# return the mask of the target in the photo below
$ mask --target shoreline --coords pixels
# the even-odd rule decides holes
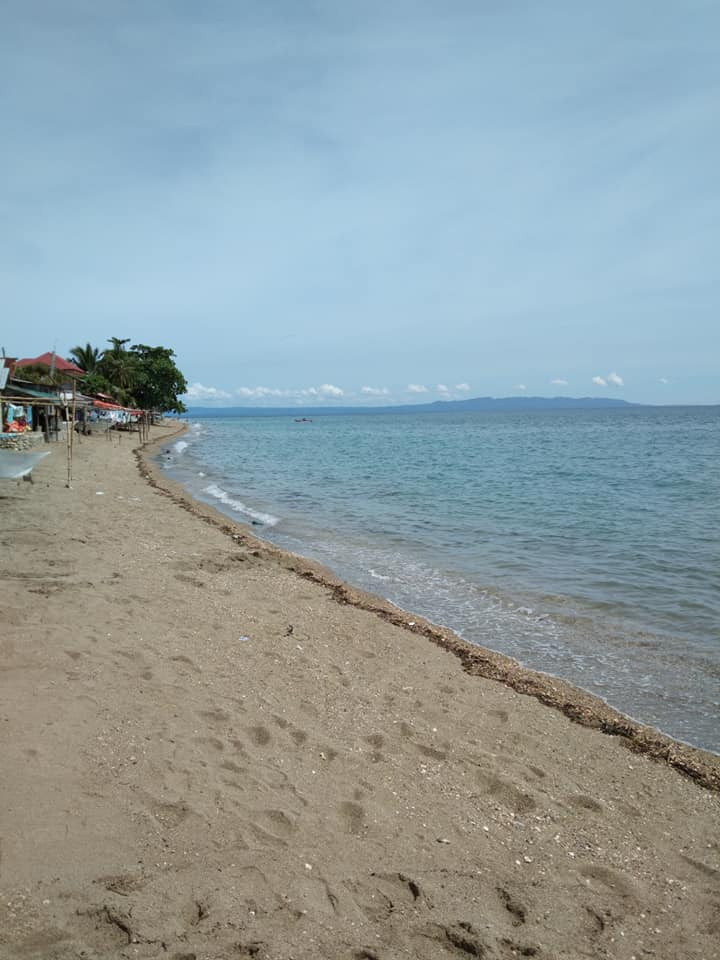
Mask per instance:
[[[457,657],[466,673],[498,682],[559,712],[575,723],[617,738],[630,750],[672,767],[710,790],[720,793],[720,755],[682,742],[615,709],[599,697],[562,679],[523,666],[511,657],[462,639],[449,628],[439,626],[418,615],[403,610],[383,598],[345,582],[320,563],[282,549],[253,535],[246,524],[234,521],[217,509],[192,497],[180,483],[167,477],[153,459],[164,440],[152,440],[134,451],[140,473],[150,484],[188,512],[213,525],[242,545],[261,551],[264,557],[271,558],[285,568],[327,590],[337,603],[351,605],[380,617],[388,622],[421,636]],[[178,437],[189,428],[184,424],[172,437]]]
[[[0,634],[0,960],[369,960],[506,960],[523,955],[545,960],[627,960],[654,955],[706,960],[718,957],[720,878],[720,796],[714,786],[717,760],[662,738],[663,762],[653,760],[639,734],[607,736],[594,698],[453,638],[451,634],[337,580],[320,567],[267,545],[155,475],[148,458],[177,431],[162,425],[142,451],[129,436],[79,438],[69,487],[62,450],[39,463],[33,485],[15,481],[0,486],[3,628]],[[548,709],[538,696],[556,696],[561,709]]]

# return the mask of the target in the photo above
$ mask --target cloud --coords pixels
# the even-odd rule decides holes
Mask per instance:
[[[599,375],[592,378],[592,382],[598,386],[605,387],[609,385],[617,386],[621,387],[624,386],[624,382],[623,378],[613,371],[604,377]]]
[[[283,398],[296,400],[309,397],[319,399],[344,397],[344,391],[338,387],[327,383],[317,387],[313,386],[308,388],[292,389],[271,388],[263,386],[248,387],[244,386],[237,388],[235,392],[238,396],[249,399]]]
[[[424,385],[410,383],[407,387],[407,392],[412,393],[424,393],[428,392],[428,388]]]
[[[336,398],[344,396],[344,391],[340,388],[331,384],[325,383],[318,387],[313,386],[296,391],[288,391],[290,395],[308,396],[322,399],[331,398]]]
[[[661,384],[667,384],[670,382],[668,378],[664,377],[662,377],[658,379]]]
[[[248,398],[282,397],[291,395],[289,391],[261,386],[255,387],[239,387],[236,391],[237,395]]]
[[[470,390],[470,386],[467,382],[463,382],[455,385],[455,390],[458,392],[467,392]]]
[[[231,394],[226,392],[215,387],[205,386],[200,382],[190,384],[185,395],[187,399],[192,401],[203,400],[226,400],[231,398]]]
[[[549,381],[553,385],[567,386],[568,385],[568,381],[566,379],[560,378],[556,378]]]
[[[519,383],[514,385],[514,389],[516,389],[521,391],[525,391],[527,388],[525,384]]]
[[[388,395],[390,391],[387,387],[383,387],[377,388],[369,386],[362,386],[360,393],[370,396],[384,396]]]
[[[436,391],[442,394],[446,394],[449,393],[449,389],[447,385],[443,384],[438,384],[436,389],[438,390]]]
[[[648,16],[649,3],[624,4],[621,31],[615,3],[595,6],[591,24],[570,4],[312,3],[306,16],[292,14],[298,3],[255,3],[188,3],[11,2],[3,4],[0,61],[16,95],[3,103],[4,187],[0,258],[5,265],[0,303],[24,339],[10,352],[31,355],[47,350],[60,327],[68,330],[67,346],[115,331],[138,342],[171,344],[189,382],[237,384],[239,376],[301,388],[333,377],[350,386],[368,378],[399,385],[398,398],[428,400],[428,393],[401,388],[412,372],[432,386],[441,371],[451,387],[459,372],[477,372],[469,358],[483,358],[479,393],[507,391],[518,343],[524,343],[535,389],[555,362],[572,369],[578,391],[591,381],[576,366],[591,343],[596,363],[618,358],[634,384],[634,370],[669,366],[688,391],[710,361],[716,340],[717,290],[710,282],[720,211],[720,193],[713,191],[719,131],[707,122],[717,94],[710,82],[719,5],[694,3],[692,17]],[[682,351],[677,351],[673,317],[686,316]],[[239,312],[263,322],[245,322],[238,337]],[[438,323],[438,304],[453,303]]]

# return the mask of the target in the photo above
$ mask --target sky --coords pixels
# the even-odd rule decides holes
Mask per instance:
[[[720,403],[720,4],[698,0],[611,0],[590,5],[568,0],[57,0],[1,0],[0,13],[0,344],[9,356],[28,357],[89,342],[103,348],[111,336],[174,348],[194,405],[386,404],[489,395],[610,396],[648,403]]]

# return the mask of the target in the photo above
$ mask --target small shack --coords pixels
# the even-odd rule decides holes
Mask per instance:
[[[86,375],[81,368],[51,351],[34,358],[1,358],[3,374],[0,378],[0,419],[2,435],[0,446],[22,449],[43,438],[47,441],[59,439],[62,423],[75,417],[75,410],[89,402],[77,392],[77,381]]]

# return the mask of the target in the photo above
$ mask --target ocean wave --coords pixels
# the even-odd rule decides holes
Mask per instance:
[[[174,451],[179,454],[183,452],[189,445],[186,441],[182,440],[178,440],[173,447]]]
[[[238,500],[233,498],[221,487],[213,483],[204,488],[204,492],[210,495],[235,512],[242,514],[248,517],[252,520],[267,526],[274,527],[281,519],[270,514],[254,510]]]

